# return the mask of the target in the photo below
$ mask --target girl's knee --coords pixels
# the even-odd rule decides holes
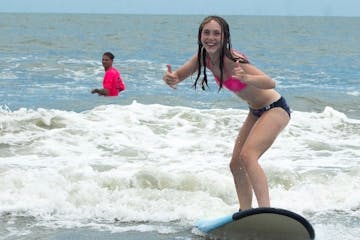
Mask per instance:
[[[253,164],[258,164],[258,156],[255,152],[248,148],[243,148],[240,153],[235,156],[233,156],[230,162],[229,166],[232,173],[238,173],[242,171],[246,172]]]
[[[234,174],[245,170],[244,164],[242,162],[241,158],[233,159],[235,158],[231,159],[229,166],[231,172]]]
[[[235,162],[237,161],[231,160],[229,164],[230,171],[234,174],[238,168],[237,166],[239,165]]]
[[[257,158],[255,154],[250,151],[246,150],[242,150],[244,151],[241,151],[240,156],[241,163],[245,169],[248,169],[252,164],[256,164],[257,162]]]

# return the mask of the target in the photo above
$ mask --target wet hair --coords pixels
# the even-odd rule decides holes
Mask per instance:
[[[228,24],[224,18],[217,16],[208,16],[204,18],[199,27],[198,34],[198,50],[197,54],[198,72],[196,79],[193,85],[194,88],[196,89],[197,84],[201,74],[201,69],[203,66],[203,78],[201,81],[201,86],[202,90],[205,90],[205,87],[208,87],[207,81],[206,66],[206,58],[207,54],[206,50],[201,42],[201,37],[204,26],[208,23],[213,20],[217,22],[221,26],[222,40],[222,46],[220,52],[220,59],[219,64],[221,75],[220,74],[219,92],[221,89],[223,84],[224,60],[225,56],[234,61],[238,61],[242,63],[250,63],[244,58],[240,57],[236,57],[231,53],[232,45],[231,47],[230,29]]]
[[[107,56],[112,60],[116,57],[110,52],[106,52],[102,54],[104,55],[102,56]]]

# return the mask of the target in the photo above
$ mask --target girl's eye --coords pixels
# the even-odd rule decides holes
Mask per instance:
[[[203,34],[208,35],[211,33],[207,30],[206,29],[203,33]]]
[[[221,32],[219,31],[213,31],[207,30],[203,30],[202,34],[206,36],[212,35],[215,36],[220,36],[221,34]]]

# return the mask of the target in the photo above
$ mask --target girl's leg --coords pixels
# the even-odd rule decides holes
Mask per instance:
[[[234,180],[236,190],[241,209],[243,210],[251,208],[252,202],[252,189],[245,167],[240,159],[240,153],[243,146],[245,142],[247,137],[256,121],[258,119],[249,113],[245,121],[238,134],[233,151],[232,158],[230,164],[230,169],[232,173]]]
[[[258,161],[260,157],[272,144],[278,135],[289,122],[289,115],[281,108],[273,108],[262,115],[254,125],[248,135],[246,140],[243,145],[240,154],[240,159],[245,168],[256,196],[259,207],[270,207],[270,202],[269,193],[266,176]]]

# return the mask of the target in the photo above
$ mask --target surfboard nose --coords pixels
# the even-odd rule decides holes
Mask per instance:
[[[233,214],[231,214],[225,216],[213,219],[208,219],[200,220],[195,223],[195,226],[201,231],[205,233],[207,233],[217,228],[227,224],[233,221]]]

